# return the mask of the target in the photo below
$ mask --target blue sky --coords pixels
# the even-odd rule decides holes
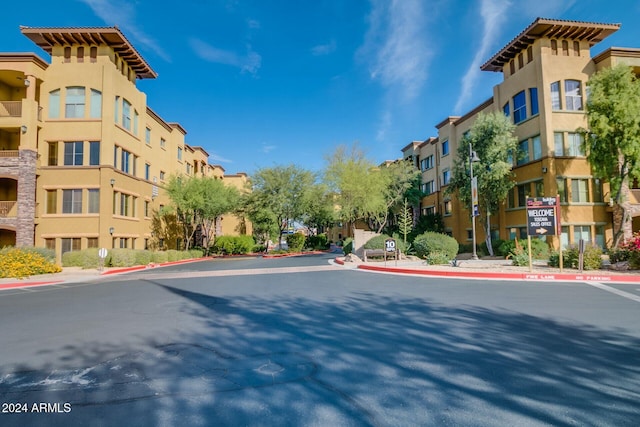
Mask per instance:
[[[186,143],[204,147],[210,154],[210,162],[224,167],[227,173],[252,172],[258,168],[291,163],[319,172],[324,166],[324,157],[341,144],[358,143],[373,161],[399,158],[401,148],[414,140],[423,140],[436,134],[435,125],[448,116],[466,112],[492,96],[492,87],[501,81],[501,74],[480,71],[478,67],[538,17],[591,21],[622,24],[622,29],[591,50],[593,55],[611,46],[640,48],[640,3],[636,0],[534,0],[247,0],[31,0],[27,5],[14,1],[3,4],[3,22],[0,28],[0,52],[36,52],[48,61],[48,56],[20,33],[19,26],[118,26],[158,74],[158,79],[140,81],[137,86],[147,94],[149,106],[168,122],[178,122],[187,129]]]

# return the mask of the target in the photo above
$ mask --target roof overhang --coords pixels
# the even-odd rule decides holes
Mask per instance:
[[[127,39],[117,26],[115,27],[31,27],[21,26],[20,29],[23,34],[48,53],[51,54],[53,46],[80,44],[93,45],[107,45],[113,48],[116,53],[127,62],[127,64],[135,71],[137,79],[154,78],[158,77],[155,72]]]
[[[515,57],[524,49],[533,44],[535,40],[543,37],[556,38],[563,38],[575,40],[585,40],[589,42],[591,46],[595,45],[619,29],[622,24],[611,24],[576,21],[538,18],[503,48],[484,64],[481,66],[481,70],[488,71],[501,72],[505,64]]]

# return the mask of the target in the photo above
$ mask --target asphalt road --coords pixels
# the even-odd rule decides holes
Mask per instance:
[[[451,280],[378,274],[330,266],[330,255],[297,258],[208,261],[127,274],[90,283],[45,287],[21,293],[0,291],[0,426],[370,426],[539,426],[634,426],[640,424],[640,302],[588,284]],[[614,288],[637,294],[640,286],[620,285]]]

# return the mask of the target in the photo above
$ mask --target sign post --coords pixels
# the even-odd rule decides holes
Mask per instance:
[[[557,213],[559,205],[557,197],[536,197],[534,198],[527,198],[527,230],[529,250],[529,264],[530,272],[532,269],[531,236],[535,236],[558,235],[559,228],[558,226]]]
[[[395,239],[390,238],[385,240],[385,252],[384,256],[385,266],[386,268],[386,263],[387,253],[395,253],[395,264],[397,267],[397,260],[398,256],[397,251],[397,247]]]
[[[98,255],[100,260],[99,271],[102,272],[104,268],[105,259],[106,259],[108,252],[106,248],[100,248],[98,252]]]

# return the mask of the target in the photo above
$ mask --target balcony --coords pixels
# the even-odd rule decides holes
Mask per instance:
[[[15,201],[0,201],[0,218],[16,217],[17,215],[17,202]]]
[[[0,101],[0,117],[22,117],[22,101]]]

